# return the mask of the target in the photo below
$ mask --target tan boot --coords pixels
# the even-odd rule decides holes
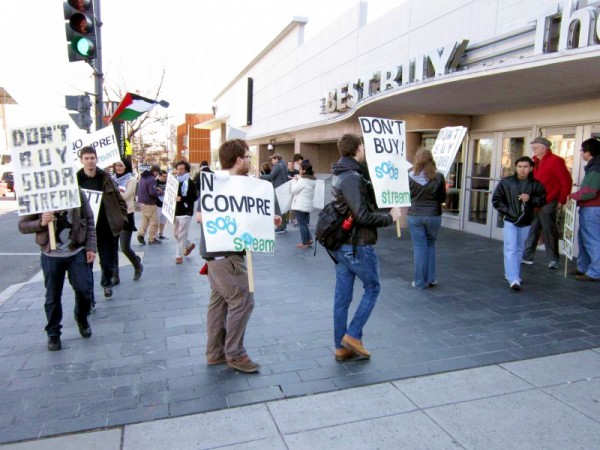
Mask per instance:
[[[341,344],[342,346],[351,351],[366,359],[370,359],[371,355],[364,347],[361,341],[350,336],[347,333],[343,338]]]
[[[352,351],[345,348],[335,349],[335,360],[338,361],[345,361],[354,357],[356,355]]]

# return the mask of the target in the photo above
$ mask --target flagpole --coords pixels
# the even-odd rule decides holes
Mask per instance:
[[[102,26],[101,15],[101,0],[94,0],[94,9],[95,17],[94,19],[96,35],[96,44],[97,48],[96,53],[96,57],[93,64],[95,81],[95,102],[96,130],[99,130],[103,128],[103,122],[102,118],[103,110],[103,83],[102,60],[102,49],[101,30]]]

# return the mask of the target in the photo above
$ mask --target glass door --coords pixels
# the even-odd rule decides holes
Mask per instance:
[[[489,237],[491,234],[491,198],[492,178],[491,180],[493,158],[494,142],[493,135],[473,135],[472,138],[467,159],[467,167],[465,188],[464,217],[464,229],[469,232]]]

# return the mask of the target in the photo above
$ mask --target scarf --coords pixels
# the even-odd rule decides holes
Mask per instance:
[[[190,179],[190,175],[189,173],[185,173],[185,174],[180,176],[176,176],[178,183],[182,183],[181,192],[182,196],[187,196],[189,177]]]
[[[132,173],[125,173],[125,174],[119,177],[118,177],[115,173],[114,178],[118,186],[124,190],[126,189],[126,186],[130,179],[134,177]]]

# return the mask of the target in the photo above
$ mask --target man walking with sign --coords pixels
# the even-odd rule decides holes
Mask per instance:
[[[194,212],[194,204],[198,196],[196,186],[190,178],[190,164],[183,160],[176,163],[176,175],[178,183],[178,190],[176,200],[175,212],[176,222],[175,220],[174,234],[177,241],[176,252],[176,264],[183,264],[183,256],[188,256],[196,246],[188,240],[189,225]]]
[[[380,290],[378,258],[373,247],[377,240],[377,228],[387,226],[398,220],[401,215],[400,208],[392,208],[389,213],[377,213],[375,194],[365,166],[365,149],[360,137],[353,134],[345,134],[339,140],[337,144],[341,158],[333,166],[334,177],[332,181],[335,207],[350,223],[353,228],[351,236],[345,244],[332,253],[336,260],[336,281],[334,301],[334,331],[335,359],[340,362],[356,356],[367,359],[372,355],[364,347],[362,341],[363,329],[375,305]],[[352,320],[348,326],[348,310],[352,300],[354,283],[357,276],[363,283],[364,293]]]
[[[258,371],[260,366],[251,360],[244,347],[244,338],[246,327],[254,306],[254,295],[249,288],[248,272],[245,260],[245,251],[207,252],[206,241],[203,227],[201,227],[200,254],[207,262],[211,292],[207,315],[207,333],[206,356],[208,365],[226,363],[231,367],[242,372],[249,373]],[[240,138],[224,142],[219,149],[219,158],[222,168],[232,176],[237,175],[247,176],[250,169],[250,156],[248,144]],[[202,222],[201,206],[203,202],[199,201],[196,217],[198,223]],[[276,226],[280,224],[281,218],[275,215]]]
[[[44,306],[47,318],[46,330],[48,337],[48,350],[56,351],[61,349],[62,293],[66,272],[75,294],[74,316],[82,337],[89,338],[93,334],[87,318],[90,311],[93,294],[93,277],[88,265],[94,262],[96,251],[96,235],[94,227],[94,217],[86,196],[80,194],[81,207],[61,211],[47,212],[23,216],[19,219],[19,229],[22,234],[36,233],[35,241],[41,248],[41,264],[44,276],[46,292]],[[49,225],[52,221],[57,248],[52,249],[50,244],[53,240],[50,235]]]

